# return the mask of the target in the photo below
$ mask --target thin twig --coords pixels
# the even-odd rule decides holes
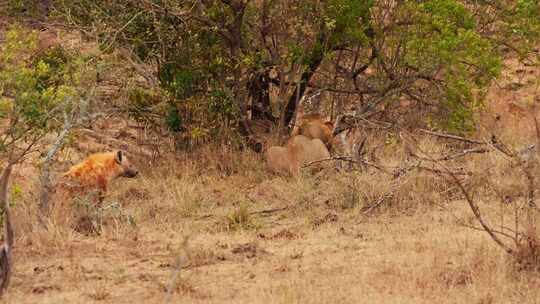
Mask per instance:
[[[187,258],[189,254],[189,250],[188,245],[189,236],[186,236],[183,241],[181,247],[185,250],[184,255],[181,253],[179,253],[175,260],[175,266],[170,278],[169,283],[167,289],[167,293],[165,303],[171,303],[172,295],[178,279],[183,264],[186,265],[187,263]]]
[[[446,172],[435,168],[431,168],[423,166],[417,166],[416,168],[420,170],[424,170],[438,175],[442,175],[446,174]],[[470,172],[459,172],[453,171],[452,173],[456,175],[464,176],[468,176],[473,174]]]
[[[443,169],[446,173],[446,175],[440,175],[445,177],[449,176],[451,181],[458,187],[464,196],[470,208],[477,220],[485,231],[497,245],[507,253],[514,256],[514,251],[503,242],[499,238],[495,232],[486,224],[482,216],[479,208],[476,203],[472,198],[469,192],[465,187],[462,182],[453,171],[449,169],[446,165],[439,161],[430,157],[424,152],[416,145],[416,150],[420,151],[424,155],[423,159],[431,162]],[[412,156],[419,157],[411,151]],[[409,139],[414,142],[414,137]],[[466,141],[469,139],[462,138]]]
[[[289,206],[285,206],[287,207],[274,208],[270,209],[266,209],[255,211],[249,213],[250,215],[263,214],[270,214],[279,212],[284,211],[289,209]],[[197,218],[197,220],[200,220],[209,218],[214,217],[214,214],[207,214]]]
[[[419,131],[420,131],[427,134],[439,137],[457,140],[471,143],[476,144],[485,144],[485,142],[473,139],[463,137],[455,135],[437,132],[423,129],[419,129]]]
[[[290,207],[287,206],[285,207],[275,208],[271,209],[267,209],[256,211],[251,212],[249,213],[250,215],[259,214],[270,214],[286,210]]]
[[[489,146],[499,151],[507,157],[514,159],[516,155],[514,155],[516,154],[512,151],[501,142],[499,141],[495,135],[492,135],[490,141],[488,142],[487,140],[486,142]]]
[[[482,147],[477,147],[479,148],[475,148],[464,150],[458,153],[452,155],[448,155],[434,160],[439,161],[445,161],[452,160],[457,158],[462,157],[466,155],[474,153],[479,154],[488,152],[492,151],[490,149]]]
[[[142,10],[141,11],[137,13],[124,24],[121,28],[117,30],[111,39],[109,43],[106,47],[105,46],[101,52],[102,53],[106,53],[112,46],[115,42],[118,35],[119,34],[131,23],[139,16],[145,12],[146,11]]]
[[[201,220],[213,217],[215,215],[211,214],[208,214],[201,216],[195,219],[197,220]]]
[[[385,173],[390,174],[390,172],[381,166],[377,164],[363,160],[355,160],[348,156],[335,156],[337,157],[332,157],[313,161],[303,165],[302,168],[305,168],[313,165],[316,164],[328,161],[337,160],[341,160],[346,161],[357,164],[362,164],[373,167]]]
[[[394,191],[389,191],[381,196],[380,198],[368,207],[364,208],[362,208],[363,210],[363,214],[366,215],[370,213],[373,210],[381,205],[385,200],[385,199],[390,198],[393,194]]]
[[[49,194],[51,190],[50,171],[51,163],[58,150],[63,146],[65,138],[71,130],[76,116],[75,112],[69,117],[64,111],[64,126],[62,130],[49,150],[42,164],[41,172],[40,177],[41,187],[39,201],[39,213],[38,220],[45,228],[45,216],[47,216],[49,209]]]
[[[488,234],[496,244],[497,244],[506,252],[511,255],[513,255],[514,251],[503,243],[494,232],[484,221],[479,208],[472,198],[469,192],[465,188],[463,184],[455,174],[446,166],[440,162],[432,159],[432,161],[443,169],[451,179],[454,183],[460,190],[464,196],[471,210],[478,221],[482,227]]]
[[[504,244],[496,235],[493,231],[484,221],[481,215],[479,208],[473,200],[469,193],[465,188],[461,182],[454,173],[443,165],[439,163],[439,165],[443,167],[447,172],[450,176],[454,182],[459,188],[465,197],[470,207],[470,208],[482,227],[495,242],[504,250],[511,255],[514,253],[512,249]]]
[[[533,115],[533,119],[535,127],[536,132],[537,144],[539,147],[540,145],[540,127],[538,121],[538,120],[535,115]]]
[[[462,219],[457,216],[450,210],[444,206],[440,204],[436,205],[442,208],[452,216],[458,223],[458,225],[475,230],[486,232],[483,228],[472,225],[466,224],[463,219]],[[514,236],[502,231],[496,230],[493,229],[492,231],[497,234],[499,234],[502,236],[507,237],[515,241]],[[510,231],[514,233],[514,230],[507,227],[501,227]]]

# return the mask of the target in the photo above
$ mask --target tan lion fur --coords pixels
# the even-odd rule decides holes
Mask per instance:
[[[311,139],[303,135],[297,135],[290,139],[287,145],[291,147],[291,151],[296,154],[298,160],[299,166],[303,166],[319,160],[326,159],[330,158],[330,154],[326,146],[321,139],[317,138]],[[314,170],[320,168],[320,164],[318,164],[313,166]]]
[[[274,146],[269,148],[266,152],[266,158],[269,169],[274,173],[283,174],[289,174],[294,176],[298,175],[301,167],[318,160],[325,159],[330,157],[328,150],[324,144],[320,139],[311,139],[302,135],[298,135],[291,138],[284,147]],[[314,169],[319,169],[321,165],[317,164],[312,167]]]
[[[292,132],[291,137],[298,135],[303,135],[309,138],[313,139],[317,138],[321,140],[329,149],[332,144],[332,135],[334,127],[333,123],[325,120],[319,113],[313,114],[303,115],[296,125]]]
[[[295,154],[291,153],[290,147],[272,146],[267,150],[265,155],[268,167],[273,173],[280,174],[287,174],[296,175],[299,168],[297,158],[295,158]]]

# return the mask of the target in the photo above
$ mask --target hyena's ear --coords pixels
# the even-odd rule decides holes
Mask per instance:
[[[117,153],[116,158],[115,156],[115,161],[119,164],[123,163],[122,162],[123,155],[121,150],[120,149]]]

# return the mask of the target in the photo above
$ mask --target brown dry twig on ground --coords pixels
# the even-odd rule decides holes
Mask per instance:
[[[509,254],[512,255],[514,254],[514,250],[502,242],[495,233],[485,222],[481,215],[480,210],[476,203],[472,198],[470,194],[465,188],[462,182],[456,175],[443,164],[439,161],[435,161],[435,163],[445,170],[451,178],[455,185],[457,185],[460,190],[464,196],[470,208],[478,221],[482,227],[488,234],[496,244]]]
[[[182,252],[178,254],[175,260],[175,266],[172,273],[167,287],[166,294],[165,303],[171,303],[172,297],[173,292],[176,287],[177,281],[180,274],[181,269],[187,264],[189,256],[189,252],[188,243],[190,237],[189,235],[184,237],[181,247]]]
[[[381,171],[388,174],[391,174],[388,170],[381,165],[377,164],[365,160],[359,159],[361,160],[355,160],[351,157],[347,156],[335,156],[337,157],[332,157],[313,161],[303,165],[302,168],[304,168],[317,164],[324,162],[336,160],[341,160],[357,164],[360,164],[372,167]]]
[[[420,131],[427,134],[439,137],[445,138],[462,141],[475,144],[485,144],[485,142],[473,139],[463,137],[450,134],[442,133],[423,129],[419,129],[419,131]]]
[[[471,224],[467,224],[462,218],[460,218],[452,212],[452,210],[441,204],[435,204],[442,209],[447,212],[454,218],[458,225],[471,229],[479,231],[484,231],[484,229],[480,227],[475,226]],[[515,236],[503,231],[492,229],[493,232],[502,236],[515,240]],[[515,233],[513,229],[506,227],[502,227],[502,228],[510,231],[511,233]]]
[[[255,211],[249,213],[250,215],[261,214],[271,214],[287,210],[289,208],[287,205],[286,207],[282,207],[278,208],[267,209]]]
[[[422,163],[418,161],[407,166],[394,168],[392,175],[392,184],[390,190],[385,193],[378,198],[375,202],[368,206],[362,208],[362,212],[366,215],[380,206],[384,202],[388,199],[392,197],[394,194],[403,184],[401,181],[406,175],[416,169],[427,169],[419,165]]]
[[[455,154],[451,155],[449,155],[436,159],[438,161],[446,161],[456,159],[465,156],[469,154],[478,154],[485,153],[493,151],[489,149],[484,147],[476,147],[478,148],[467,149]]]
[[[362,208],[362,213],[365,215],[369,214],[370,212],[374,210],[378,207],[386,200],[393,196],[394,192],[398,189],[393,189],[389,191],[380,196],[375,202],[368,206]]]

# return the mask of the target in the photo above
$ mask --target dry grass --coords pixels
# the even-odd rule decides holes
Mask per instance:
[[[15,254],[15,271],[11,288],[3,301],[7,303],[161,303],[165,300],[176,257],[180,254],[185,236],[190,239],[185,261],[172,290],[172,302],[185,301],[195,303],[324,303],[328,302],[355,303],[363,301],[381,303],[466,303],[533,302],[540,297],[540,275],[525,264],[517,266],[482,233],[463,227],[462,222],[470,222],[470,211],[451,186],[429,172],[414,169],[396,180],[391,175],[372,168],[349,172],[337,172],[331,165],[316,175],[305,174],[297,180],[268,174],[256,155],[246,152],[221,160],[210,150],[198,160],[168,160],[159,168],[141,167],[141,178],[117,180],[104,204],[119,203],[120,213],[110,212],[100,224],[99,233],[84,235],[68,227],[51,224],[48,231],[35,225],[35,201],[30,188],[23,189],[14,209],[18,227]],[[495,154],[470,157],[460,164],[479,173],[489,166],[495,172],[504,171],[504,160]],[[405,162],[402,153],[381,153],[384,165],[391,167]],[[442,142],[426,137],[419,142],[423,150],[435,152],[445,149]],[[485,201],[481,206],[496,220],[500,210]],[[531,238],[520,254],[528,257],[537,248]],[[402,150],[401,143],[393,143],[384,150]],[[382,197],[381,204],[366,213],[367,208]],[[239,167],[225,175],[221,169]],[[470,189],[481,189],[473,182]],[[124,221],[127,215],[133,222]]]

